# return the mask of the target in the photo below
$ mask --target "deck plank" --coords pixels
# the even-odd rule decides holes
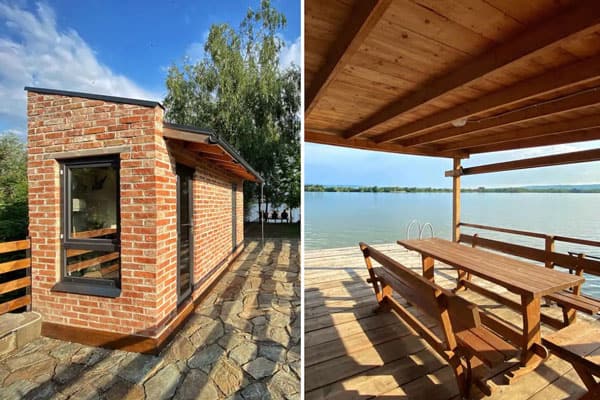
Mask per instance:
[[[365,281],[368,276],[360,250],[356,247],[307,251],[305,255],[305,399],[366,399],[374,397],[438,400],[457,399],[458,391],[451,369],[426,343],[408,329],[396,315],[391,313],[372,314],[377,303],[370,284]],[[586,389],[569,363],[552,356],[541,367],[511,385],[504,384],[502,372],[492,378],[497,387],[490,400],[514,399],[551,399],[578,398]],[[468,289],[460,294],[489,312],[520,328],[523,320],[518,313]],[[421,273],[421,258],[417,253],[404,250],[393,243],[374,246],[417,272]],[[455,287],[456,270],[436,261],[435,270],[436,283],[447,288]],[[516,300],[515,296],[503,288],[474,277],[474,283]],[[543,314],[562,318],[560,307],[552,306],[542,308]],[[414,307],[409,307],[418,317],[423,318]],[[553,332],[550,328],[544,326],[542,332]],[[583,318],[587,315],[577,314]]]

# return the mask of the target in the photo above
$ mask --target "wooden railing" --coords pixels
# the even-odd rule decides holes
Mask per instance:
[[[557,242],[561,242],[600,248],[600,241],[567,237],[565,236],[555,236],[541,233],[495,227],[461,222],[460,226],[523,236],[538,238],[544,240],[544,250],[528,246],[520,245],[481,237],[477,234],[470,235],[466,234],[461,234],[459,238],[459,242],[470,244],[477,247],[482,247],[539,262],[544,263],[546,267],[551,268],[555,266],[566,268],[579,274],[582,272],[595,275],[600,276],[600,259],[593,258],[589,258],[583,253],[578,252],[560,253],[555,250],[555,246]]]
[[[18,252],[19,251],[25,251],[25,257],[0,263],[0,278],[5,278],[0,280],[0,309],[0,315],[24,307],[29,307],[31,303],[31,296],[30,292],[31,284],[31,279],[30,268],[31,264],[30,253],[30,239],[0,243],[0,255]],[[7,274],[15,272],[16,271],[24,271],[23,276],[8,280],[6,278]],[[25,294],[21,296],[15,294],[14,292],[20,289],[25,289]]]

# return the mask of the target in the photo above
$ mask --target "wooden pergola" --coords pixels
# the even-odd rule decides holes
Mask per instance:
[[[454,168],[445,175],[453,177],[453,240],[459,237],[460,215],[460,176],[465,175],[600,160],[600,149],[465,168],[461,168],[461,160],[475,154],[596,140],[600,139],[600,1],[594,0],[484,0],[306,0],[305,8],[305,138],[307,142],[395,153],[452,158]]]

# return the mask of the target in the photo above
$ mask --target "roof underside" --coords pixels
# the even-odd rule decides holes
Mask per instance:
[[[192,153],[215,164],[231,173],[249,181],[262,183],[263,179],[230,145],[211,131],[194,127],[167,123],[164,123],[163,130],[163,136],[177,149]],[[191,160],[194,165],[196,160]]]
[[[600,2],[596,0],[448,0],[307,0],[305,4],[305,141],[392,152],[447,157],[467,157],[471,154],[600,139]]]

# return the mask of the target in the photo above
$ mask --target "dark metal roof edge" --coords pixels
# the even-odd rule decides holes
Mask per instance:
[[[210,143],[219,145],[247,170],[258,179],[260,183],[264,183],[264,178],[255,170],[250,165],[230,144],[220,137],[213,131],[210,129],[199,128],[194,126],[169,123],[165,122],[162,126],[188,132],[202,134],[208,134]]]
[[[155,108],[153,107],[159,106],[164,109],[166,108],[159,102],[154,101],[120,97],[104,95],[89,93],[43,88],[25,86],[24,90],[42,94],[49,94],[83,98],[117,103],[137,105]]]

